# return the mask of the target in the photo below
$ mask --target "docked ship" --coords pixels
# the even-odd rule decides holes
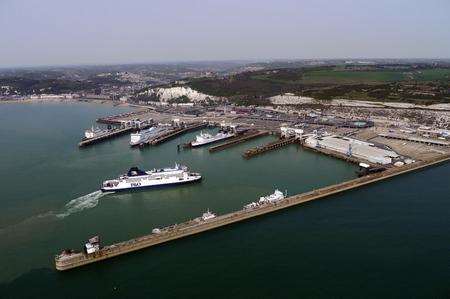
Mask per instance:
[[[199,173],[190,172],[186,166],[175,164],[175,167],[171,168],[155,169],[148,171],[143,171],[136,167],[130,168],[128,172],[116,179],[108,180],[103,182],[101,189],[103,192],[118,191],[146,188],[167,186],[168,185],[174,185],[183,184],[200,181],[202,177]]]
[[[191,148],[192,147],[198,147],[204,145],[209,144],[233,137],[235,134],[231,132],[227,132],[221,131],[214,135],[208,133],[204,133],[203,130],[200,134],[196,136],[195,140],[190,143]]]
[[[255,202],[253,202],[244,206],[244,210],[252,209],[257,208],[263,206],[267,204],[273,204],[278,202],[284,199],[287,195],[277,189],[272,194],[265,196],[260,197],[259,201]]]
[[[104,129],[96,128],[92,127],[89,129],[85,130],[84,136],[83,140],[91,139],[99,136],[108,132],[108,130]]]
[[[146,142],[153,137],[167,129],[168,128],[156,127],[151,127],[151,128],[143,130],[140,131],[136,133],[132,133],[130,136],[130,146],[134,146],[139,145]]]
[[[208,208],[207,212],[203,213],[201,217],[200,218],[201,221],[206,221],[216,218],[217,215],[216,214],[209,211],[209,210]]]

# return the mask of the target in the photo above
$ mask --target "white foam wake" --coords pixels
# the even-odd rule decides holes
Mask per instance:
[[[104,193],[99,190],[86,195],[81,196],[68,202],[65,206],[63,210],[58,212],[52,211],[45,212],[37,215],[32,216],[21,221],[17,223],[4,227],[0,227],[0,234],[12,231],[19,226],[26,225],[34,225],[36,220],[51,217],[56,217],[61,219],[70,215],[81,211],[87,209],[93,208],[98,205],[99,199],[106,195],[115,193],[113,192],[106,192]]]
[[[65,209],[62,213],[56,214],[56,217],[61,218],[63,218],[86,209],[90,209],[93,208],[98,205],[99,199],[105,195],[113,193],[114,192],[107,192],[105,193],[100,190],[97,190],[97,191],[84,195],[72,200],[65,205]]]

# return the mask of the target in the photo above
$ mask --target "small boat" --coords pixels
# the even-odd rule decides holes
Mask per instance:
[[[99,236],[95,236],[91,238],[90,238],[86,244],[84,246],[84,252],[87,254],[91,254],[99,251],[100,249],[100,243]]]
[[[285,198],[285,196],[282,192],[277,189],[276,189],[273,194],[261,197],[260,196],[259,203],[273,203],[281,200]]]
[[[206,221],[212,219],[216,217],[216,214],[213,213],[209,211],[209,210],[208,208],[207,212],[203,213],[202,217],[201,215],[201,220]]]
[[[89,129],[85,130],[84,136],[83,140],[91,139],[107,133],[108,133],[108,130],[104,129],[101,129],[97,127],[95,130],[93,126]]]
[[[265,196],[260,197],[259,201],[255,202],[253,202],[244,206],[244,210],[252,209],[257,208],[266,204],[273,204],[278,202],[282,200],[287,196],[287,191],[286,194],[285,194],[277,189],[272,194]]]

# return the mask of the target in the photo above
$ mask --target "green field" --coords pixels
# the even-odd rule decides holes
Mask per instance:
[[[314,71],[310,71],[305,73],[302,79],[303,83],[320,83],[343,84],[366,83],[373,83],[388,82],[404,80],[405,76],[403,72],[399,71],[346,71],[324,70],[318,70]]]
[[[250,79],[267,81],[275,83],[292,84],[375,84],[409,80],[425,81],[446,80],[450,80],[450,69],[435,69],[413,70],[370,70],[360,71],[336,69],[320,70],[297,70],[281,71],[270,73],[252,75]]]
[[[423,81],[442,80],[450,80],[450,69],[427,69],[425,70],[421,70],[414,73],[414,78],[419,81]]]
[[[364,67],[358,68],[332,67],[299,68],[264,70],[237,74],[227,78],[216,79],[212,78],[194,80],[189,83],[192,88],[201,92],[212,95],[228,97],[236,103],[242,103],[254,105],[261,104],[263,100],[278,94],[289,93],[311,97],[322,100],[330,100],[334,98],[343,98],[359,100],[410,102],[426,104],[446,102],[450,101],[449,85],[450,69],[440,68],[425,68],[418,66],[385,68],[381,67]]]

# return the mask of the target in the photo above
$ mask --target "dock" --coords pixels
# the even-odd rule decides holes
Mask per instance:
[[[257,131],[255,132],[248,132],[243,134],[243,135],[233,138],[222,144],[217,145],[209,148],[209,152],[215,152],[223,150],[231,147],[249,140],[266,135],[270,132],[266,131]]]
[[[385,133],[387,134],[382,133],[377,136],[383,137],[389,139],[394,139],[408,141],[420,143],[429,145],[442,146],[446,146],[444,147],[450,146],[450,142],[445,140],[432,139],[413,136],[409,136],[400,134],[390,133]]]
[[[137,128],[130,126],[126,127],[112,130],[93,138],[83,140],[78,143],[79,147],[83,147],[97,143],[122,135],[135,130]]]
[[[151,111],[150,107],[149,109],[140,110],[131,112],[114,115],[99,118],[95,121],[98,123],[114,125],[119,125],[123,123],[124,119],[132,117],[136,117],[145,114],[150,111]]]
[[[304,149],[317,152],[331,157],[346,161],[347,162],[359,165],[362,161],[367,164],[373,167],[377,165],[369,161],[360,159],[335,151],[330,150],[322,147],[312,147],[306,146],[302,143],[299,144],[302,144]]]
[[[62,271],[101,261],[110,258],[156,245],[225,226],[266,214],[322,198],[384,180],[396,176],[419,170],[450,161],[450,155],[445,155],[440,157],[417,162],[399,167],[390,168],[382,172],[371,174],[355,179],[332,185],[300,194],[288,197],[275,203],[269,203],[257,208],[245,209],[218,216],[212,219],[206,220],[193,219],[180,224],[176,224],[162,229],[147,235],[126,241],[106,246],[102,248],[97,252],[90,254],[72,251],[55,257],[55,265],[56,269]]]
[[[190,131],[197,130],[205,127],[208,125],[205,123],[195,123],[187,125],[185,127],[176,128],[174,129],[157,136],[149,140],[145,143],[142,145],[157,145],[169,140],[175,137]]]
[[[249,159],[257,155],[268,152],[269,151],[283,147],[287,145],[295,143],[298,140],[294,137],[290,137],[292,138],[281,139],[277,141],[269,143],[265,145],[249,149],[248,150],[244,152],[243,157],[247,159]]]

